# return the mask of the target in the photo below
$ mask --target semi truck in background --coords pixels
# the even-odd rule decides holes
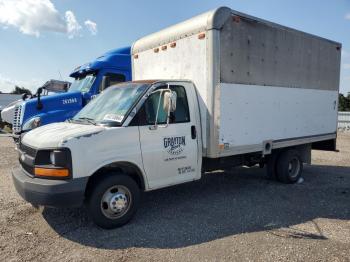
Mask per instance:
[[[341,44],[238,12],[225,7],[221,7],[136,41],[132,48],[132,69],[134,81],[119,84],[109,88],[85,107],[68,122],[51,124],[33,130],[25,134],[19,146],[20,168],[13,170],[13,180],[18,193],[26,200],[34,204],[60,207],[85,205],[95,223],[104,228],[113,228],[127,223],[133,216],[139,204],[140,192],[153,190],[200,179],[203,172],[240,166],[266,165],[266,169],[270,177],[284,183],[295,183],[301,178],[304,163],[311,163],[311,149],[336,150],[337,113]]]
[[[12,100],[11,103],[6,103],[1,112],[1,121],[9,125],[12,127],[14,116],[14,112],[17,104],[21,104],[25,100],[34,98],[38,95],[34,94],[35,95],[22,94],[24,95],[14,95],[15,100]],[[41,96],[51,95],[53,94],[67,92],[69,88],[71,83],[67,81],[57,80],[52,79],[46,82],[40,87],[41,89]]]
[[[66,92],[48,96],[42,96],[43,89],[39,88],[35,97],[31,99],[27,99],[15,105],[12,127],[15,140],[19,139],[21,134],[37,127],[51,123],[64,121],[71,118],[85,106],[92,99],[109,86],[121,82],[131,80],[131,68],[130,47],[113,50],[104,54],[91,62],[78,67],[69,76],[75,79]]]

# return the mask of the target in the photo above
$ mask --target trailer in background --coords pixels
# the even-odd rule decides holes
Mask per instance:
[[[13,118],[13,110],[11,110],[19,100],[20,102],[21,100],[22,95],[6,93],[0,93],[0,120],[1,126],[0,128],[3,128],[3,122],[9,123],[8,120]]]
[[[343,131],[350,131],[350,112],[345,112],[339,111],[338,114],[338,130]]]
[[[21,99],[21,95],[16,94],[4,93],[0,93],[0,111],[13,102],[18,100]]]

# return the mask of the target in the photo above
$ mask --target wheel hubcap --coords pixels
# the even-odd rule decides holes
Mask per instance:
[[[124,215],[129,209],[131,204],[131,194],[129,190],[125,186],[117,185],[116,186],[110,187],[103,195],[101,201],[101,209],[103,214],[107,217],[111,219],[115,219],[120,217]]]
[[[115,212],[120,212],[124,209],[126,208],[127,204],[127,199],[125,195],[123,194],[119,194],[118,192],[110,201],[110,208]]]

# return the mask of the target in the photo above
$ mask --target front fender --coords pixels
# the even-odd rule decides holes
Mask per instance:
[[[128,163],[136,167],[140,172],[145,182],[145,187],[148,188],[148,182],[143,166],[139,137],[139,127],[109,127],[100,132],[97,132],[81,136],[76,136],[72,135],[69,139],[62,141],[61,146],[68,147],[70,148],[72,154],[73,170],[73,177],[82,177],[94,175],[97,171],[106,166],[117,163]]]
[[[116,161],[108,163],[107,162],[103,164],[97,168],[92,172],[92,176],[98,176],[101,172],[102,174],[104,170],[117,169],[125,170],[127,174],[131,172],[136,174],[140,180],[142,189],[147,190],[149,189],[148,182],[147,178],[144,172],[143,167],[138,165],[138,163],[128,161],[124,161],[118,160],[120,161]]]

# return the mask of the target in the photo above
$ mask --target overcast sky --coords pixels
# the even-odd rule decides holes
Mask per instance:
[[[237,0],[233,1],[219,0],[187,0],[165,1],[154,0],[150,1],[114,0],[95,1],[89,0],[0,0],[0,92],[10,92],[15,84],[34,90],[49,79],[60,79],[61,74],[63,79],[72,81],[68,75],[76,66],[90,61],[108,50],[129,45],[138,38],[211,9],[224,5],[240,11],[291,27],[343,43],[342,55],[341,92],[345,93],[350,91],[350,0],[265,0]]]

